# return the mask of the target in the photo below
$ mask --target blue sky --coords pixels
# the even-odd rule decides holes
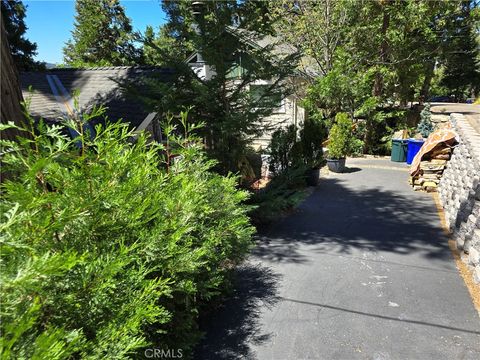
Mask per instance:
[[[75,1],[71,0],[55,1],[31,0],[24,0],[24,4],[28,6],[25,20],[28,28],[26,37],[30,40],[37,43],[38,47],[37,49],[38,53],[36,59],[50,63],[61,63],[63,59],[62,49],[65,43],[71,36],[71,32],[73,26],[75,11]],[[157,27],[165,22],[165,16],[161,9],[159,0],[122,0],[121,3],[125,8],[127,16],[131,19],[134,30],[144,31],[147,25],[151,25]]]

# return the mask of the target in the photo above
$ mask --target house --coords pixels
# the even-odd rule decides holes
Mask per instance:
[[[153,121],[157,113],[145,111],[145,105],[136,97],[132,96],[125,91],[125,84],[134,84],[137,92],[142,89],[142,82],[145,78],[154,77],[167,84],[174,76],[173,70],[159,67],[127,66],[101,67],[80,69],[70,68],[55,68],[40,72],[24,72],[20,74],[23,95],[30,103],[29,111],[34,118],[42,118],[47,122],[57,122],[75,112],[73,94],[75,90],[78,94],[78,111],[86,111],[94,105],[103,104],[107,109],[106,114],[109,119],[116,121],[120,119],[128,124],[136,131],[149,130],[157,140],[161,140],[161,131],[158,127],[158,123]],[[305,110],[300,106],[301,90],[278,97],[278,105],[270,115],[262,119],[262,126],[267,129],[260,137],[253,139],[252,146],[261,151],[267,148],[274,130],[291,124],[300,125],[305,119]],[[295,53],[296,48],[281,43],[273,36],[259,36],[238,28],[228,27],[227,31],[256,51],[271,51],[274,56],[271,58],[289,56]],[[194,53],[185,61],[200,78],[209,80],[216,72],[203,61],[199,53]],[[240,81],[244,72],[248,70],[248,54],[244,52],[235,54],[230,71],[233,84]],[[299,71],[288,79],[297,89],[305,89],[305,80],[309,75],[304,71]],[[262,93],[262,88],[272,83],[272,79],[255,80],[248,89],[254,95]],[[97,118],[91,125],[95,125],[95,121],[103,121]]]
[[[57,68],[39,72],[24,72],[20,74],[20,79],[23,96],[29,104],[29,112],[36,119],[41,118],[48,123],[55,123],[66,117],[73,115],[76,110],[81,112],[87,111],[94,105],[103,105],[107,108],[105,116],[114,121],[121,120],[129,124],[132,129],[138,131],[148,129],[154,136],[158,129],[153,128],[153,123],[156,113],[146,111],[143,103],[123,90],[123,84],[128,81],[140,84],[145,76],[154,74],[158,78],[167,82],[173,73],[170,69],[155,67],[141,67],[121,66],[119,67],[101,67],[84,69],[62,68]],[[78,93],[78,109],[75,110],[73,92]],[[103,121],[103,119],[94,119],[91,126]]]
[[[308,57],[301,57],[298,68],[287,80],[295,91],[278,97],[278,105],[269,116],[262,118],[262,125],[266,130],[260,137],[253,139],[252,146],[260,152],[268,147],[273,132],[280,127],[286,127],[290,125],[300,126],[304,122],[306,115],[305,109],[300,104],[300,100],[304,95],[307,79],[317,75]],[[271,53],[273,61],[283,58],[293,57],[298,51],[295,47],[281,42],[279,38],[269,35],[263,35],[229,25],[226,29],[227,34],[235,38],[254,51],[267,51]],[[240,82],[244,73],[249,71],[249,64],[252,60],[248,51],[233,53],[229,74],[233,85]],[[203,80],[208,80],[215,76],[215,69],[204,62],[202,55],[198,52],[194,52],[186,61],[191,68]],[[274,79],[260,79],[250,84],[248,89],[253,95],[262,93],[262,89],[274,83]]]

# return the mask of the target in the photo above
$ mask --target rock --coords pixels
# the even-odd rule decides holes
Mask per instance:
[[[443,171],[445,167],[442,165],[438,165],[432,164],[434,165],[421,165],[420,168],[425,173],[432,173],[443,172]]]
[[[480,229],[475,229],[473,232],[472,237],[472,241],[477,242],[480,244]]]
[[[479,284],[480,282],[480,266],[476,266],[473,272],[473,279],[476,284]]]
[[[421,178],[417,179],[415,179],[413,183],[413,185],[422,185],[424,183],[425,179]]]
[[[476,249],[472,247],[470,247],[469,252],[469,262],[470,264],[475,266],[479,264],[480,262],[480,252]]]
[[[431,157],[433,158],[431,159],[440,160],[448,160],[450,159],[450,155],[448,154],[439,154]]]
[[[446,165],[447,163],[447,161],[445,160],[437,159],[433,159],[429,161],[431,162],[430,163],[438,165]]]
[[[471,249],[472,249],[471,246],[471,241],[470,241],[466,238],[464,236],[464,242],[463,249],[464,253],[469,254]]]
[[[434,157],[438,155],[451,154],[452,150],[452,149],[448,147],[446,147],[442,148],[434,149],[431,153],[431,157]]]
[[[442,178],[441,174],[435,173],[429,174],[431,173],[427,173],[420,176],[426,180],[440,180]]]
[[[477,224],[480,219],[476,219],[478,218],[476,217],[472,214],[471,213],[468,217],[468,221],[474,225],[478,225]]]
[[[426,180],[439,180],[441,176],[440,174],[434,173],[432,174],[426,173],[422,175],[422,178]]]

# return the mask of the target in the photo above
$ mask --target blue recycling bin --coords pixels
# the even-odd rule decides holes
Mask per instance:
[[[418,152],[419,152],[425,140],[421,139],[410,139],[408,140],[407,149],[407,164],[410,165]]]

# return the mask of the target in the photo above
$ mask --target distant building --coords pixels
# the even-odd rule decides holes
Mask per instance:
[[[58,123],[63,118],[73,115],[75,111],[73,93],[78,92],[78,108],[79,112],[88,111],[93,105],[103,105],[107,108],[106,115],[112,121],[120,120],[129,124],[131,128],[138,131],[148,129],[155,135],[158,129],[154,129],[152,121],[157,114],[147,112],[141,101],[130,95],[121,86],[126,82],[134,82],[139,84],[146,75],[155,73],[157,78],[162,78],[167,82],[173,73],[171,70],[155,67],[138,67],[122,66],[120,67],[102,67],[82,69],[66,68],[56,68],[40,72],[24,72],[20,74],[20,78],[24,99],[29,99],[30,105],[29,110],[32,116],[37,119],[43,118],[47,123]],[[90,126],[93,126],[104,119],[94,119]]]
[[[278,107],[274,109],[271,115],[262,119],[262,124],[268,129],[258,138],[254,139],[252,145],[258,150],[264,149],[269,145],[272,133],[280,127],[285,127],[292,124],[299,125],[304,122],[306,114],[304,109],[299,103],[304,91],[306,79],[315,74],[313,66],[307,65],[310,59],[303,57],[300,62],[299,69],[287,79],[298,90],[293,93],[278,96]],[[273,52],[274,56],[279,58],[293,54],[298,51],[295,47],[282,43],[278,38],[268,35],[267,36],[254,33],[243,29],[230,26],[227,29],[228,34],[238,39],[255,50],[262,50],[267,49]],[[241,82],[242,76],[244,73],[249,71],[250,55],[247,51],[240,53],[232,54],[232,60],[230,72],[230,76],[233,84]],[[199,78],[208,80],[215,76],[215,70],[204,61],[200,53],[194,52],[186,61],[195,72]],[[264,88],[274,83],[274,79],[262,79],[255,82],[248,87],[252,94],[261,94]]]
[[[46,122],[57,123],[75,112],[73,94],[75,90],[78,94],[78,107],[80,112],[86,111],[94,105],[103,105],[107,108],[106,115],[112,121],[120,120],[129,124],[131,128],[137,131],[146,130],[150,131],[156,140],[161,140],[161,132],[157,121],[152,121],[158,114],[146,110],[145,104],[125,90],[126,84],[134,84],[137,92],[141,90],[143,81],[152,76],[168,84],[175,74],[171,69],[148,66],[116,66],[118,67],[74,68],[54,68],[38,72],[24,72],[20,74],[23,95],[25,99],[30,99],[30,112],[35,119],[43,118]],[[293,94],[278,95],[278,105],[271,114],[261,120],[261,125],[267,129],[261,136],[253,140],[252,145],[258,150],[265,149],[269,144],[274,130],[291,124],[300,125],[305,119],[305,110],[299,103],[308,77],[313,73],[312,67],[306,66],[304,57],[301,69],[287,79],[297,90]],[[280,43],[276,37],[256,35],[242,29],[230,27],[227,30],[231,36],[235,36],[255,50],[270,49],[276,57],[287,56],[297,51],[294,47]],[[249,54],[244,52],[234,54],[230,73],[233,84],[240,82],[245,71],[249,70]],[[194,53],[185,61],[199,77],[207,80],[215,75],[215,71],[203,61],[200,53]],[[264,88],[273,83],[274,79],[262,79],[254,82],[248,89],[254,96],[261,95]],[[93,127],[97,123],[104,119],[96,119],[89,126]],[[29,91],[30,86],[33,92]]]

